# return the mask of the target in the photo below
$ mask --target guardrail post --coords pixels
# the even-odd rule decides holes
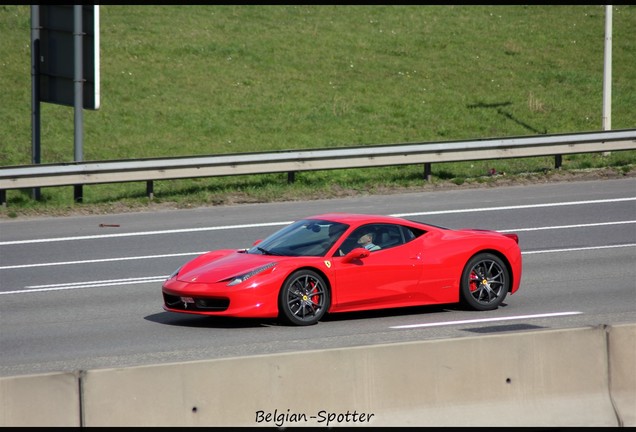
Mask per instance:
[[[152,200],[154,197],[154,184],[152,180],[150,180],[146,182],[146,193],[149,199]]]
[[[2,207],[6,207],[7,206],[6,191],[7,190],[0,190],[0,205],[1,203]]]
[[[562,155],[556,155],[555,158],[555,169],[560,169],[562,165]]]
[[[42,200],[41,199],[41,192],[40,188],[36,187],[37,188],[32,188],[32,193],[31,195],[33,200],[38,201]]]
[[[288,184],[290,183],[294,183],[295,179],[295,171],[292,171],[288,172],[287,180]]]
[[[424,166],[424,178],[425,180],[430,182],[432,177],[432,174],[431,163],[425,163]]]
[[[74,185],[74,201],[80,203],[83,201],[83,185]]]

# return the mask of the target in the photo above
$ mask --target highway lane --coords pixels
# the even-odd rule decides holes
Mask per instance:
[[[464,337],[495,332],[636,322],[636,179],[624,179],[372,196],[345,199],[230,206],[142,213],[0,221],[0,376],[53,371],[64,371],[272,353],[452,337]],[[167,313],[161,309],[160,281],[178,266],[198,253],[221,247],[246,247],[292,220],[327,211],[347,211],[398,215],[454,228],[471,227],[518,232],[524,257],[524,272],[521,289],[497,311],[475,313],[452,307],[425,307],[332,316],[315,326],[299,328],[281,326],[273,321],[193,317]]]

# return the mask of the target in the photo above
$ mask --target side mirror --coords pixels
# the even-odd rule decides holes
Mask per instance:
[[[346,262],[352,262],[352,261],[368,257],[370,255],[370,251],[364,248],[357,247],[359,248],[355,248],[348,253],[343,257],[343,261]]]

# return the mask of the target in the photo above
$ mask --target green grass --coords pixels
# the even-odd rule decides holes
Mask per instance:
[[[83,111],[83,147],[84,161],[201,155],[469,139],[592,131],[602,130],[603,67],[605,8],[600,6],[334,6],[280,5],[123,6],[101,5],[100,10],[101,108]],[[264,201],[375,192],[386,188],[422,186],[422,166],[298,173],[292,185],[284,174],[164,181],[155,183],[155,202],[174,202],[178,205],[211,205],[242,201]],[[0,10],[0,166],[31,164],[30,6],[1,5]],[[618,130],[636,126],[636,6],[613,6],[611,127]],[[84,203],[73,203],[71,187],[43,188],[41,202],[31,200],[29,191],[7,191],[8,205],[1,215],[121,205],[142,207],[148,204],[144,183],[84,186]],[[553,157],[433,164],[432,182],[448,181],[457,184],[495,181],[486,174],[491,167],[508,176],[544,174],[554,168]],[[41,103],[41,164],[74,161],[74,108]],[[626,151],[604,156],[595,154],[563,156],[563,170],[611,167],[625,174],[634,169],[636,151]]]

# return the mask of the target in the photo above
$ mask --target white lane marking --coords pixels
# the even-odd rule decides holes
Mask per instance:
[[[150,259],[196,255],[200,255],[205,253],[208,251],[200,251],[198,252],[192,252],[169,254],[155,255],[141,256],[95,259],[89,260],[69,261],[63,262],[41,263],[6,266],[0,266],[0,270],[26,268],[50,266],[69,265],[84,264],[108,262],[118,261],[133,260]]]
[[[548,230],[559,229],[582,228],[587,227],[606,226],[610,225],[631,224],[636,223],[636,220],[629,220],[625,221],[617,221],[597,223],[581,224],[568,225],[554,226],[536,227],[532,228],[522,228],[503,230],[496,230],[502,232],[518,232],[531,231]]]
[[[22,244],[53,242],[63,241],[84,240],[107,238],[155,235],[181,233],[220,230],[239,229],[284,225],[292,223],[294,221],[287,221],[283,222],[279,222],[237,225],[207,227],[178,229],[155,231],[137,232],[96,235],[39,239],[23,240],[0,242],[0,246]]]
[[[159,283],[165,281],[168,277],[168,275],[164,276],[156,276],[135,278],[107,280],[87,282],[82,282],[58,284],[44,285],[26,286],[24,290],[19,290],[3,292],[0,292],[0,294],[13,294],[64,290],[111,286],[125,285],[147,283]]]
[[[94,239],[103,238],[109,238],[135,236],[141,236],[167,234],[194,232],[261,227],[285,225],[292,223],[293,221],[250,224],[194,228],[140,232],[122,233],[95,235],[41,239],[21,240],[0,242],[0,246],[22,244]],[[478,212],[537,208],[578,205],[608,203],[614,202],[635,201],[636,197],[596,200],[565,202],[511,206],[491,207],[423,212],[405,213],[390,215],[396,217],[415,216]]]
[[[445,210],[441,211],[421,212],[407,213],[395,214],[392,216],[402,217],[411,216],[440,214],[463,213],[507,210],[516,209],[539,208],[576,205],[595,204],[602,203],[631,201],[636,200],[636,197],[628,197],[626,198],[622,198],[598,200],[579,201],[567,202],[548,203],[527,205],[492,207],[488,207],[468,209]]]
[[[564,316],[582,314],[582,312],[575,311],[571,312],[564,312],[541,314],[506,317],[486,318],[482,319],[464,320],[417,324],[394,326],[388,327],[394,329],[404,329],[428,327],[441,326],[445,326],[461,324],[465,324],[480,323],[500,321],[515,320],[525,319],[542,318],[560,316]]]
[[[546,250],[530,251],[522,252],[522,255],[536,254],[545,253],[564,252],[579,251],[589,250],[608,249],[627,247],[635,247],[636,243],[632,243],[628,244],[608,245],[588,247],[567,248]]]
[[[36,285],[30,286],[25,287],[27,288],[48,288],[67,287],[74,286],[97,285],[109,284],[122,283],[144,283],[149,281],[153,282],[157,280],[163,281],[169,277],[169,275],[162,276],[154,276],[140,277],[120,279],[104,280],[91,281],[87,282],[81,282],[58,284]]]

